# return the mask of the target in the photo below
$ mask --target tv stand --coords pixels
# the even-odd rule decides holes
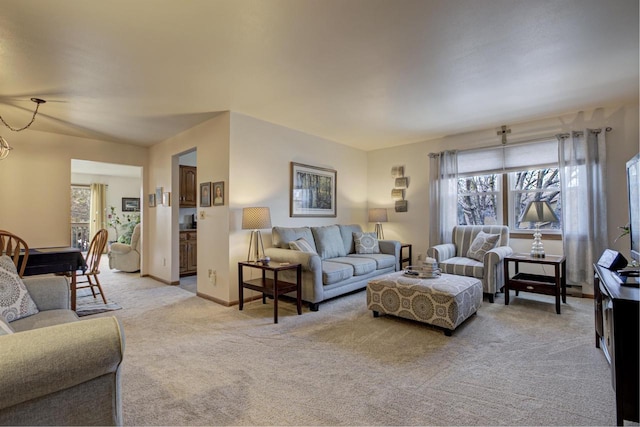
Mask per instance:
[[[617,425],[624,425],[623,419],[639,422],[639,312],[640,288],[622,285],[624,281],[637,280],[637,278],[621,278],[616,272],[595,264],[594,296],[595,324],[595,345],[603,351],[611,369],[612,377],[612,384],[616,398],[616,413]]]

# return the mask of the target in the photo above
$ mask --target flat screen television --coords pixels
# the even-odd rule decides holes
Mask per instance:
[[[627,182],[629,207],[630,247],[630,256],[636,263],[640,262],[640,152],[626,163],[627,177]]]

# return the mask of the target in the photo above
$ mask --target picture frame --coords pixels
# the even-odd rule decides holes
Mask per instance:
[[[211,207],[211,193],[212,187],[211,189],[212,183],[210,182],[202,182],[204,183],[200,183],[200,207]]]
[[[399,200],[404,200],[404,190],[402,189],[392,189],[391,192],[391,196],[392,200],[396,201]]]
[[[337,217],[337,212],[336,208],[337,202],[337,171],[332,169],[318,167],[291,162],[290,169],[290,217]]]
[[[219,181],[221,182],[215,182],[212,184],[213,186],[211,193],[213,194],[213,206],[220,206],[224,205],[224,181]]]
[[[395,201],[395,212],[399,212],[399,213],[408,211],[408,203],[406,200],[403,200],[399,201]]]
[[[408,178],[406,177],[402,177],[400,178],[396,178],[395,181],[395,188],[401,189],[405,189],[408,188]]]
[[[156,205],[161,205],[162,203],[162,201],[163,187],[158,187],[156,188],[155,197]]]
[[[170,207],[171,205],[171,192],[164,192],[163,194],[163,198],[162,202],[164,206],[166,206]]]
[[[122,200],[122,211],[125,212],[140,212],[140,198],[131,198],[123,197]]]
[[[156,202],[155,193],[150,193],[152,194],[148,194],[148,206],[151,207],[156,207]]]

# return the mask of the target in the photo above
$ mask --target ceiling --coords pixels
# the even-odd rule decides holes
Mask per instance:
[[[225,111],[237,112],[365,150],[371,150],[603,106],[638,101],[639,79],[638,0],[347,0],[0,0],[0,115],[16,128],[29,122],[34,106],[29,97],[46,99],[31,129],[150,146]]]

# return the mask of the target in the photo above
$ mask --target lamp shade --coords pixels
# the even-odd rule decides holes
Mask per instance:
[[[248,208],[243,208],[242,221],[242,229],[250,229],[255,230],[271,228],[270,211],[268,207],[250,207]]]
[[[368,212],[368,221],[370,222],[374,222],[379,223],[388,221],[387,213],[387,209],[385,208],[371,208]]]
[[[547,201],[530,201],[525,210],[523,215],[520,220],[522,222],[532,222],[536,223],[545,222],[557,222],[558,218]]]

